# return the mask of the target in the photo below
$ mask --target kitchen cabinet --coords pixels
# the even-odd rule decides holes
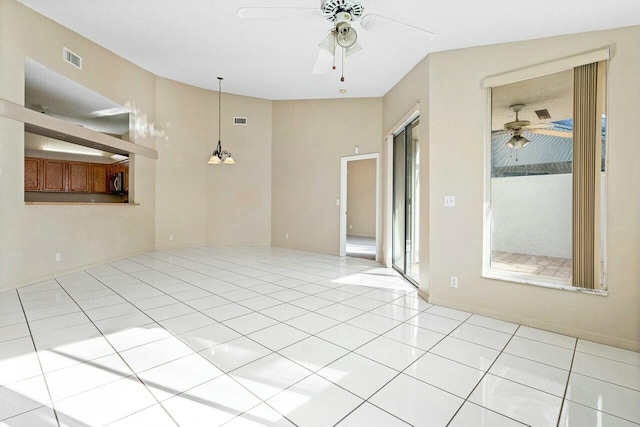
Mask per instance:
[[[24,191],[41,191],[43,182],[42,159],[32,158],[25,158],[24,165]]]
[[[43,162],[43,191],[66,191],[66,162],[61,160],[44,159]]]
[[[75,162],[69,161],[67,164],[67,174],[68,192],[89,192],[91,184],[91,163]]]
[[[108,194],[109,184],[109,176],[112,172],[113,165],[94,163],[25,157],[24,162],[24,191],[68,192]],[[128,164],[117,165],[117,171],[124,172],[125,189],[128,189]]]
[[[104,164],[91,164],[91,187],[90,191],[93,193],[107,193],[107,173],[108,165]]]

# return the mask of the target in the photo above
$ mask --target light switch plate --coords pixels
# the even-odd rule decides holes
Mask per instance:
[[[445,196],[444,199],[444,206],[447,207],[455,207],[456,204],[456,200],[455,196]]]

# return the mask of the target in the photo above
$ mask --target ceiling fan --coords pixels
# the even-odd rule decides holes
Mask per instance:
[[[394,19],[373,13],[365,13],[365,8],[362,0],[322,0],[319,8],[258,7],[243,7],[236,12],[240,18],[258,18],[263,19],[286,18],[293,19],[316,18],[323,18],[332,23],[333,26],[319,44],[320,49],[312,73],[317,74],[324,74],[332,69],[336,70],[336,50],[340,47],[343,67],[345,58],[359,51],[363,48],[357,43],[358,35],[352,25],[354,22],[359,24],[360,28],[366,31],[377,31],[378,27],[383,28],[382,23],[392,26],[400,26],[418,31],[431,37],[436,35],[431,32]],[[344,73],[342,73],[340,81],[344,82]]]
[[[498,134],[511,133],[512,137],[505,143],[506,147],[517,149],[523,148],[531,141],[523,135],[524,131],[558,137],[567,138],[573,138],[572,132],[569,132],[545,129],[553,125],[550,123],[531,124],[530,120],[519,120],[519,113],[526,105],[518,103],[519,104],[514,104],[509,107],[515,114],[516,116],[514,121],[508,122],[503,125],[503,130],[498,132]]]

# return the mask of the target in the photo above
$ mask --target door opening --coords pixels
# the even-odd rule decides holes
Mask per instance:
[[[357,257],[379,261],[379,227],[380,223],[379,188],[379,153],[356,156],[345,157],[341,158],[341,189],[340,212],[340,255]]]

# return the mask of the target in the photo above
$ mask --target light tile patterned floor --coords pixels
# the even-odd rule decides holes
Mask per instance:
[[[564,279],[570,279],[572,274],[572,263],[571,259],[542,256],[505,252],[492,251],[492,268],[494,269],[527,274]]]
[[[230,248],[199,248],[154,252],[0,294],[0,425],[13,426],[272,426],[452,426],[631,426],[640,424],[640,354],[425,303],[417,297],[416,290],[392,271],[365,260],[330,256],[270,247],[238,247]]]
[[[564,280],[570,283],[572,276],[572,259],[554,257],[504,252],[492,251],[491,268],[504,271],[527,274]],[[604,263],[600,264],[600,284],[604,283]]]

